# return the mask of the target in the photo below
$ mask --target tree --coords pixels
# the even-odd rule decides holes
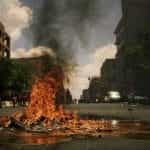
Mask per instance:
[[[66,104],[71,104],[72,102],[72,97],[71,93],[69,89],[67,89],[66,92]]]
[[[31,86],[33,82],[33,76],[34,72],[31,64],[25,63],[20,63],[14,60],[11,60],[9,59],[4,58],[0,60],[0,94],[3,95],[9,95],[13,93],[18,94],[18,95],[31,89]]]
[[[32,64],[28,63],[21,63],[14,61],[13,60],[13,64],[12,73],[13,71],[12,78],[13,82],[12,83],[12,88],[15,93],[19,95],[19,93],[23,93],[30,90],[33,82],[33,79],[34,69],[31,68],[33,68]]]
[[[3,95],[7,90],[7,93],[10,89],[13,83],[13,82],[12,78],[13,74],[12,70],[13,66],[12,62],[8,59],[2,59],[4,58],[0,59],[0,94]]]

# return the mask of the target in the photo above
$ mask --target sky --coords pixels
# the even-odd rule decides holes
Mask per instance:
[[[79,98],[82,92],[82,89],[87,88],[89,83],[88,77],[100,75],[100,69],[104,61],[108,58],[114,58],[116,53],[116,48],[114,44],[115,38],[114,31],[121,17],[121,4],[120,0],[75,0],[60,0],[62,1],[54,0],[0,0],[0,19],[4,24],[8,33],[11,35],[12,41],[12,57],[29,57],[34,54],[40,55],[42,50],[50,51],[50,54],[54,55],[58,55],[64,59],[67,59],[70,63],[74,62],[77,66],[73,73],[71,74],[69,87],[72,91],[73,97]],[[55,40],[58,48],[57,49],[51,44],[51,40]],[[45,27],[41,29],[41,25]]]

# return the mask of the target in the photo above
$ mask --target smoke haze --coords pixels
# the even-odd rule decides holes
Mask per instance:
[[[105,59],[110,58],[114,58],[116,53],[116,48],[113,44],[115,38],[113,33],[115,28],[116,27],[121,16],[121,0],[37,0],[39,1],[31,0],[0,0],[0,17],[1,21],[5,24],[8,31],[11,35],[13,43],[12,46],[13,50],[17,50],[13,54],[14,57],[27,57],[35,51],[41,51],[41,47],[52,50],[56,57],[65,61],[69,64],[78,64],[75,74],[71,77],[72,81],[70,87],[72,90],[74,97],[79,97],[81,93],[83,88],[87,88],[88,84],[88,76],[95,75],[99,75],[102,64]],[[14,12],[13,18],[11,12]],[[7,16],[7,20],[5,17],[2,16]]]
[[[88,52],[89,53],[94,51],[93,50],[99,47],[102,47],[112,42],[113,38],[113,32],[117,24],[120,17],[120,0],[108,0],[110,1],[102,0],[63,0],[59,1],[53,0],[44,0],[35,6],[33,8],[30,1],[29,5],[30,4],[33,9],[33,21],[30,30],[33,34],[34,46],[45,46],[53,48],[58,54],[58,56],[66,60],[76,60],[80,59],[81,54],[86,56]]]
[[[12,49],[14,48],[15,50],[17,43],[18,45],[18,40],[21,38],[23,38],[23,34],[22,33],[23,29],[28,28],[30,25],[30,21],[32,18],[32,12],[31,8],[27,7],[28,6],[23,6],[21,2],[18,0],[0,0],[0,22],[2,22],[3,23],[5,27],[7,32],[8,32],[12,39]]]

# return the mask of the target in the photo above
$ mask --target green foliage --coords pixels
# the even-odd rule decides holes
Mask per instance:
[[[3,92],[4,89],[8,89],[6,90],[10,89],[10,88],[13,83],[11,82],[13,82],[12,77],[12,73],[13,75],[12,69],[13,65],[12,62],[7,59],[1,59],[0,62],[0,92]]]
[[[12,78],[13,82],[12,86],[11,86],[14,91],[19,94],[20,93],[27,92],[25,91],[30,90],[32,83],[32,65],[27,63],[23,63],[15,62],[14,60],[13,64],[13,68],[12,72],[13,72]]]
[[[33,69],[31,64],[25,63],[20,63],[14,60],[6,59],[1,59],[0,62],[0,93],[3,94],[9,91],[14,92],[17,94],[25,92],[31,88],[33,77],[32,79],[33,73]]]

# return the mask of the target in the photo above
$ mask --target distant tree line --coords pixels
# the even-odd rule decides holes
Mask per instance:
[[[0,59],[0,95],[7,95],[18,94],[26,92],[26,91],[31,89],[31,86],[33,82],[32,78],[33,74],[33,68],[31,64],[29,63],[19,63],[18,61],[10,59],[5,58],[1,58],[3,59]]]
[[[26,97],[26,94],[30,94],[30,93],[32,86],[37,78],[42,78],[46,73],[50,71],[50,69],[57,65],[57,64],[50,56],[46,55],[43,56],[38,58],[35,60],[29,59],[21,60],[17,59],[13,59],[1,58],[0,61],[0,100],[13,100],[13,96],[15,100],[15,101],[19,102],[24,103],[24,97]],[[61,87],[63,88],[59,91],[58,98],[59,98],[58,102],[59,104],[68,103],[68,104],[72,102],[72,99],[71,94],[69,90],[65,91],[64,87]],[[61,65],[64,65],[62,62]]]

